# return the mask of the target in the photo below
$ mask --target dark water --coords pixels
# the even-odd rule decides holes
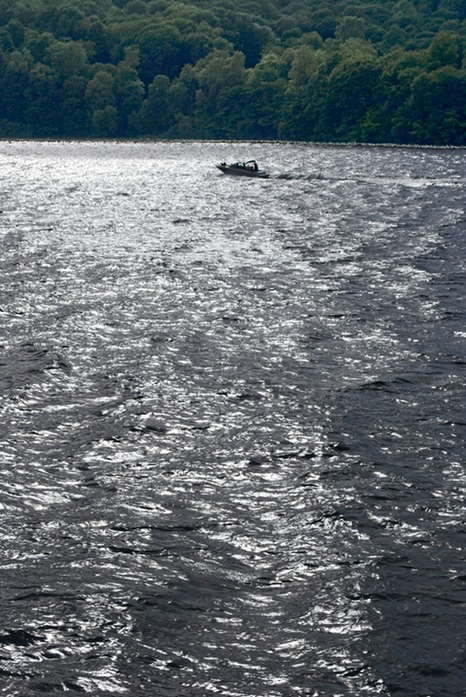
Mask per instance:
[[[356,697],[362,696],[457,697],[465,695],[466,636],[465,491],[465,321],[466,199],[464,150],[300,146],[291,144],[75,144],[0,143],[0,349],[0,542],[0,692],[11,697],[61,693],[139,697],[263,696]],[[215,161],[253,158],[272,173],[266,182],[229,178],[214,170]]]

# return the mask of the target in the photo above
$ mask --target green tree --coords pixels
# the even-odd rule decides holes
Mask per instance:
[[[226,51],[214,51],[206,57],[197,62],[194,72],[198,86],[195,99],[197,131],[204,137],[224,137],[228,129],[227,125],[231,116],[228,108],[229,102],[227,95],[233,91],[237,94],[236,88],[243,85],[245,80],[245,56],[240,52],[235,52],[231,55]]]
[[[261,56],[267,45],[273,38],[273,34],[270,28],[256,22],[254,17],[243,12],[233,12],[228,19],[228,23],[224,28],[224,37],[233,44],[234,49],[244,54],[246,67],[254,67],[260,60]]]
[[[143,31],[137,42],[140,49],[140,77],[146,85],[150,84],[156,75],[161,74],[165,74],[172,78],[177,75],[182,67],[179,59],[183,41],[179,30],[171,24],[165,23],[161,24]]]
[[[256,67],[248,72],[247,81],[247,87],[249,98],[248,120],[244,127],[247,132],[247,136],[251,138],[277,138],[279,129],[279,118],[283,111],[283,105],[287,82],[286,76],[290,68],[288,53],[281,55],[271,52],[266,55]]]
[[[86,26],[85,17],[82,11],[69,2],[60,6],[51,7],[42,13],[39,26],[44,31],[49,31],[55,35],[58,39],[70,38],[76,40],[83,38]]]
[[[148,10],[146,3],[141,0],[130,0],[125,6],[125,10],[127,14],[131,14],[146,15]]]
[[[320,78],[320,74],[324,73],[326,61],[325,52],[321,49],[315,50],[308,45],[301,45],[291,51],[291,64],[286,85],[282,110],[282,121],[279,128],[279,137],[300,140],[308,140],[315,137],[315,126],[319,119],[320,110],[319,87],[324,77]]]
[[[325,60],[324,54],[322,50],[315,50],[308,45],[300,45],[291,53],[291,66],[288,75],[287,92],[290,94],[300,94],[307,93],[309,85],[309,81],[317,74],[323,65]]]
[[[114,136],[118,133],[119,127],[119,119],[117,110],[114,106],[108,105],[102,109],[96,109],[92,115],[92,134],[102,137],[109,137]]]
[[[112,45],[110,34],[107,28],[100,19],[96,17],[92,17],[89,21],[85,32],[84,37],[87,41],[92,43],[93,49],[92,53],[95,61],[105,63],[110,61],[110,56]]]
[[[154,79],[148,89],[148,95],[141,106],[140,115],[139,128],[141,132],[156,135],[165,134],[174,123],[174,119],[170,89],[170,81],[168,77],[164,75],[158,75]]]
[[[333,9],[326,7],[312,11],[310,18],[310,28],[315,31],[324,39],[333,38],[335,35],[337,24],[337,19],[333,10]]]
[[[36,133],[125,135],[145,132],[180,136],[286,138],[437,143],[463,144],[465,127],[462,100],[466,65],[466,0],[340,0],[175,0],[0,0],[0,134],[30,135]]]
[[[451,65],[459,68],[461,63],[461,43],[459,37],[449,32],[439,32],[433,39],[426,53],[426,58],[425,65],[428,69],[433,70],[444,66]]]
[[[171,107],[173,114],[173,125],[168,134],[178,137],[194,137],[195,133],[196,98],[199,85],[194,67],[187,64],[182,70],[178,78],[174,79],[171,84],[169,93],[171,102]]]
[[[61,126],[60,135],[76,137],[89,135],[89,127],[90,111],[86,102],[85,95],[87,84],[87,79],[83,76],[77,74],[73,74],[68,77],[62,82],[60,91],[61,95],[61,105],[60,116]]]
[[[32,133],[38,136],[55,136],[60,135],[61,127],[61,114],[57,106],[60,102],[59,77],[54,68],[37,62],[30,71],[28,77],[28,84],[24,95],[28,106],[25,113],[25,117]]]
[[[414,142],[425,144],[444,144],[455,143],[459,145],[466,145],[466,73],[451,66],[446,66],[430,73],[422,73],[413,80],[411,88],[411,96],[406,105],[405,119],[409,124],[409,130]]]
[[[4,27],[0,27],[0,50],[3,52],[11,52],[16,48],[10,34]]]
[[[372,116],[375,110],[382,107],[384,91],[381,84],[382,72],[377,60],[372,57],[365,59],[358,57],[340,61],[328,77],[327,87],[326,104],[323,116],[324,127],[327,133],[327,137],[332,140],[362,140],[360,125],[365,120],[368,110]]]
[[[2,72],[1,83],[2,117],[13,123],[24,126],[29,136],[30,132],[25,116],[27,105],[26,91],[29,85],[29,73],[33,63],[32,57],[29,52],[16,50],[8,54],[4,54],[3,68]]]
[[[84,47],[80,43],[67,41],[55,41],[47,47],[44,58],[49,65],[56,71],[59,76],[63,78],[70,75],[83,74],[88,66],[87,54]]]
[[[20,48],[24,45],[25,37],[26,33],[24,25],[19,21],[15,19],[11,19],[8,23],[6,27],[15,48]]]
[[[28,33],[26,46],[33,58],[35,62],[48,62],[49,48],[55,41],[54,35],[49,32],[44,33],[30,30]]]
[[[96,74],[89,82],[85,91],[85,99],[92,111],[101,110],[105,110],[107,106],[115,107],[116,101],[114,90],[114,77],[108,72],[100,69]]]
[[[127,132],[129,125],[131,130],[137,130],[138,126],[137,115],[139,115],[145,94],[144,86],[137,72],[137,66],[139,62],[139,51],[136,47],[126,48],[125,59],[118,66],[115,72],[113,89],[120,121],[120,132],[123,134]]]
[[[245,55],[238,51],[231,55],[224,51],[215,51],[205,58],[198,61],[195,67],[195,72],[199,86],[210,105],[214,106],[219,93],[223,88],[237,85],[243,83],[245,76]]]
[[[350,38],[357,38],[364,39],[366,31],[366,21],[360,17],[350,16],[345,16],[339,20],[335,33],[335,37],[337,40],[344,41]]]

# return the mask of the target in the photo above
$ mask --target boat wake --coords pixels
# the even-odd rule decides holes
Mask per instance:
[[[403,177],[367,176],[367,177],[356,175],[352,176],[340,177],[328,176],[321,173],[303,173],[284,172],[274,175],[270,175],[270,178],[289,180],[310,181],[347,182],[368,184],[372,182],[394,184],[410,187],[426,187],[430,186],[451,187],[463,187],[465,183],[464,179],[459,177],[445,179],[409,176]]]
[[[309,174],[299,174],[286,172],[275,175],[271,175],[271,178],[290,180],[316,180],[326,179],[328,180],[333,178],[331,177],[327,177],[319,173]]]

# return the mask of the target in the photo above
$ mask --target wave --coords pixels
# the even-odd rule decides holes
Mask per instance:
[[[283,172],[270,176],[274,179],[280,179],[292,181],[316,181],[363,183],[365,184],[373,182],[380,183],[396,184],[409,187],[423,187],[428,186],[451,187],[463,187],[465,183],[464,179],[460,177],[447,178],[443,178],[420,176],[409,176],[397,177],[377,175],[363,176],[356,175],[352,176],[338,177],[327,175],[320,173],[305,173]]]

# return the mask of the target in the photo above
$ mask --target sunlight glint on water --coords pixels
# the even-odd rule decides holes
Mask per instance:
[[[210,694],[241,697],[402,695],[459,697],[463,694],[461,636],[464,629],[458,609],[464,594],[462,527],[464,519],[464,258],[464,151],[246,143],[11,143],[0,145],[2,270],[0,303],[1,467],[0,517],[2,588],[1,592],[0,669],[6,695],[20,697],[55,692],[203,697]],[[272,174],[268,180],[237,180],[217,173],[216,161],[256,158]]]

